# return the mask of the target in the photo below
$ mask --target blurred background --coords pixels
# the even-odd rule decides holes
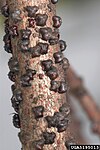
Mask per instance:
[[[63,23],[60,29],[61,36],[61,40],[62,39],[66,41],[68,46],[65,53],[66,56],[69,60],[74,69],[78,74],[84,78],[84,82],[86,86],[94,98],[96,103],[100,106],[100,101],[99,103],[100,95],[100,84],[99,80],[100,76],[100,25],[100,0],[62,0],[58,2],[57,7],[57,15],[61,16],[63,20]],[[11,106],[10,99],[12,95],[10,87],[12,83],[8,78],[7,75],[9,70],[8,67],[8,61],[11,56],[11,55],[6,53],[3,48],[3,43],[2,39],[4,34],[4,19],[2,15],[0,15],[0,47],[1,45],[0,52],[0,106],[0,149],[3,150],[15,150],[13,149],[19,150],[21,146],[19,140],[17,136],[19,130],[14,128],[12,124],[12,117],[11,113],[15,112]],[[76,113],[77,117],[81,120],[82,124],[82,133],[88,144],[100,144],[100,139],[96,135],[92,133],[90,129],[91,125],[85,113],[80,106],[77,101],[73,99],[72,101],[76,109]]]

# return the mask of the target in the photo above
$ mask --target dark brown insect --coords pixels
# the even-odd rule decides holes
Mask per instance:
[[[60,112],[66,115],[69,115],[70,111],[70,106],[69,108],[65,102],[59,109]]]
[[[5,33],[8,34],[9,34],[9,20],[7,18],[4,22],[5,26]]]
[[[8,75],[9,79],[13,82],[17,81],[16,80],[16,73],[11,71],[8,73]]]
[[[20,17],[21,13],[22,12],[18,9],[17,9],[12,12],[10,14],[11,17],[14,22],[17,23],[20,21],[21,21],[22,18]]]
[[[29,23],[29,27],[31,28],[34,28],[35,26],[35,19],[31,18],[28,19]]]
[[[55,142],[56,134],[53,132],[43,132],[43,136],[45,140],[45,144],[53,144]]]
[[[68,125],[68,121],[67,116],[60,112],[55,112],[54,114],[54,118],[56,126],[56,127],[58,130],[58,132],[62,132],[65,131]]]
[[[22,29],[21,31],[20,29],[21,37],[22,40],[29,39],[30,36],[32,32],[30,29]]]
[[[11,38],[10,34],[5,34],[3,38],[4,43],[7,45],[7,44],[11,45]]]
[[[45,119],[46,119],[48,123],[48,127],[51,128],[52,127],[56,127],[55,118],[52,116],[46,116]]]
[[[62,61],[62,66],[64,70],[68,69],[68,68],[70,64],[69,65],[69,60],[68,59],[64,57]]]
[[[58,16],[54,16],[52,17],[53,23],[53,27],[58,28],[60,27],[62,23],[62,19]]]
[[[9,19],[7,19],[9,18],[5,19],[5,20],[4,22],[5,26],[9,26]]]
[[[59,40],[60,50],[63,51],[65,50],[67,46],[65,41],[61,40]]]
[[[49,27],[43,27],[45,28],[41,28],[40,27],[39,32],[41,36],[42,40],[48,41],[52,36],[52,29]]]
[[[48,123],[48,127],[50,128],[51,127],[56,127],[58,132],[62,132],[65,131],[68,125],[68,120],[66,115],[60,112],[55,112],[53,116],[47,116],[46,119]]]
[[[59,93],[63,93],[67,92],[68,88],[68,84],[67,86],[66,82],[62,81],[60,81],[60,85],[58,91]]]
[[[33,76],[36,74],[36,70],[28,69],[26,72],[26,74],[22,75],[20,79],[21,84],[24,88],[25,87],[31,86],[31,85],[30,81],[33,80]]]
[[[50,39],[49,40],[50,45],[54,45],[58,43],[59,39],[59,31],[56,27],[54,30],[54,32],[52,32],[52,35]]]
[[[11,44],[6,44],[5,43],[4,48],[7,53],[11,53],[12,55],[12,48]]]
[[[26,74],[25,74],[21,76],[20,80],[21,84],[23,87],[27,87],[31,86],[30,79],[30,77]]]
[[[1,12],[5,17],[9,17],[9,9],[7,4],[5,5],[1,8]]]
[[[32,143],[32,148],[35,150],[43,150],[44,143],[44,139],[40,139],[38,140],[37,140],[33,142]]]
[[[19,71],[19,64],[17,58],[15,58],[11,57],[9,60],[8,65],[11,72],[15,72],[18,73]]]
[[[59,87],[59,82],[54,80],[53,81],[52,79],[51,84],[50,90],[53,91],[57,92]]]
[[[32,112],[33,112],[36,119],[43,117],[44,108],[41,104],[40,106],[37,106],[32,108]]]
[[[56,79],[58,76],[58,72],[55,66],[51,66],[50,70],[46,72],[46,75],[52,80]]]
[[[16,85],[14,84],[12,84],[11,87],[12,92],[13,94],[16,88]]]
[[[49,46],[49,45],[50,44],[46,43],[39,42],[37,45],[41,47],[40,52],[42,55],[45,54],[47,54]]]
[[[30,77],[30,80],[33,80],[33,76],[36,74],[36,70],[28,69],[26,71],[28,76]]]
[[[55,4],[59,1],[57,0],[51,0],[52,3]]]
[[[23,100],[22,97],[22,92],[21,91],[17,89],[18,90],[14,90],[13,93],[13,95],[11,99],[12,106],[15,110],[17,113],[19,110],[19,106],[22,100]]]
[[[42,67],[44,71],[49,71],[50,70],[53,63],[54,62],[50,59],[42,61],[41,60]]]
[[[63,56],[62,52],[57,52],[53,54],[53,56],[55,59],[55,63],[59,63],[63,60]]]
[[[18,114],[16,112],[13,116],[13,124],[16,128],[20,128],[20,119]]]
[[[41,55],[40,50],[41,52],[41,47],[38,45],[35,46],[30,48],[30,51],[32,55],[32,57],[39,57]]]
[[[18,44],[19,44],[20,51],[24,53],[25,52],[29,52],[30,51],[29,44],[30,43],[28,39],[24,39],[26,40],[20,40]]]
[[[11,38],[11,37],[9,33],[8,34],[6,33],[3,38],[4,44],[5,42],[4,48],[6,52],[11,53],[12,53]]]
[[[48,16],[45,14],[36,14],[35,19],[37,27],[38,26],[45,26],[46,24],[46,20],[47,22]]]
[[[49,40],[50,45],[54,45],[58,43],[58,38],[57,38],[54,36],[52,36]]]
[[[68,124],[68,120],[64,119],[65,120],[60,121],[57,126],[57,130],[59,133],[65,131],[66,131]]]
[[[36,12],[40,9],[36,6],[28,6],[26,7],[25,8],[25,9],[28,13],[28,17],[35,17]]]

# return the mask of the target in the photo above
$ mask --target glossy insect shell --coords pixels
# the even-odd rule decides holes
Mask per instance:
[[[62,52],[57,52],[53,54],[53,56],[55,59],[55,63],[59,63],[63,60],[63,56]]]
[[[59,40],[60,50],[63,51],[65,50],[67,46],[65,41],[61,40]]]
[[[53,80],[52,79],[51,84],[50,90],[53,91],[57,92],[59,87],[59,85],[58,81]]]
[[[57,129],[58,132],[62,132],[65,131],[68,125],[68,121],[67,116],[60,112],[55,112],[54,114],[55,122]]]
[[[20,40],[19,42],[19,46],[20,50],[24,53],[24,52],[28,52],[29,50],[29,43],[30,43],[28,39],[23,39],[25,40]]]
[[[33,112],[36,119],[43,117],[44,108],[41,104],[41,106],[37,106],[32,108],[32,112]]]
[[[33,70],[29,69],[25,71],[27,72],[25,74],[21,76],[20,81],[20,82],[23,87],[27,87],[32,85],[31,84],[30,81],[33,80],[33,76],[36,74],[36,70]]]
[[[69,115],[70,111],[70,108],[65,102],[59,109],[60,112],[66,114],[64,115]]]
[[[33,76],[36,74],[36,70],[28,69],[26,71],[27,76],[31,79],[29,80],[33,80]]]
[[[55,112],[53,116],[46,116],[45,119],[46,119],[48,123],[48,127],[50,128],[51,127],[56,127],[58,132],[62,132],[65,131],[68,125],[68,122],[67,115],[66,115],[63,113],[59,112]]]
[[[32,57],[39,57],[41,55],[40,50],[41,52],[41,47],[38,45],[35,46],[30,48],[30,51],[32,55]]]
[[[37,27],[38,26],[45,26],[46,24],[46,23],[48,16],[45,14],[36,14],[35,19]]]
[[[19,72],[19,64],[17,60],[17,58],[13,58],[12,56],[9,60],[8,64],[10,71],[18,73],[16,72]]]
[[[28,17],[35,17],[36,12],[40,9],[36,6],[28,6],[26,7],[25,8],[25,9],[28,13]]]
[[[16,110],[14,111],[19,112],[19,106],[22,100],[22,95],[21,91],[17,89],[16,91],[16,88],[13,92],[13,95],[11,99],[12,107]]]
[[[46,116],[45,119],[47,120],[48,124],[48,128],[55,127],[56,127],[56,124],[54,116]]]
[[[7,4],[5,5],[1,8],[1,12],[5,17],[9,17],[9,9]]]
[[[47,71],[46,75],[52,80],[56,79],[58,76],[58,72],[55,66],[52,66],[49,71]]]
[[[39,41],[38,46],[41,47],[40,52],[42,55],[47,54],[49,46],[49,44],[48,43],[44,43],[40,42]]]
[[[19,115],[15,113],[13,116],[13,124],[16,128],[20,128],[20,120]]]
[[[58,43],[58,39],[56,38],[50,38],[49,41],[50,45],[54,45]]]
[[[52,21],[53,19],[53,27],[58,28],[60,27],[62,23],[62,19],[58,16],[53,16]]]
[[[55,142],[56,134],[53,132],[43,132],[43,136],[45,140],[45,144],[53,144]]]
[[[41,36],[42,40],[48,41],[52,36],[52,29],[48,27],[44,27],[46,28],[41,28],[40,27],[39,32],[42,37]]]
[[[13,82],[17,81],[16,80],[16,73],[11,71],[8,73],[8,75],[9,79]]]
[[[22,40],[25,39],[23,40],[28,39],[29,39],[30,36],[32,32],[30,29],[24,29],[20,30]]]
[[[25,74],[26,75],[21,76],[21,84],[23,87],[27,87],[31,86],[30,79],[30,77]]]
[[[47,59],[49,60],[45,60],[41,62],[43,70],[45,71],[49,71],[51,69],[53,62],[51,59]]]
[[[59,1],[57,0],[51,0],[52,3],[55,4]]]
[[[10,34],[5,34],[3,38],[3,40],[5,43],[6,44],[11,44],[11,38]]]
[[[62,81],[61,80],[60,85],[58,91],[59,93],[63,93],[67,92],[68,88],[68,84],[67,86],[66,82]]]
[[[14,92],[16,88],[16,85],[14,84],[12,84],[11,87],[12,92]]]
[[[4,49],[7,53],[11,53],[12,55],[12,48],[10,44],[6,44],[4,45]]]
[[[65,131],[66,131],[66,130],[68,126],[68,120],[64,119],[66,120],[62,120],[57,126],[57,130],[59,133]]]

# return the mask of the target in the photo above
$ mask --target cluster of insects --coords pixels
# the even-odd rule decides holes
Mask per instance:
[[[33,142],[32,145],[32,147],[38,150],[43,150],[43,148],[44,144],[48,145],[49,144],[53,144],[55,142],[56,134],[53,132],[48,132],[46,131],[42,133],[42,138]]]
[[[31,82],[29,81],[33,80],[34,75],[36,74],[36,70],[28,69],[27,71],[26,69],[26,74],[22,75],[20,79],[21,85],[21,86],[26,87],[27,87],[31,86]]]
[[[12,54],[13,53],[11,41],[11,38],[14,38],[18,36],[19,34],[18,35],[18,30],[16,25],[10,26],[9,27],[9,22],[8,18],[5,21],[5,31],[6,35],[5,33],[3,40],[5,44],[4,47],[5,51]],[[18,114],[19,110],[19,106],[22,100],[22,95],[21,91],[16,89],[15,85],[12,86],[13,95],[11,99],[12,106],[16,112],[15,114],[14,112],[13,119],[13,124],[16,128],[20,128],[20,119]],[[17,76],[19,72],[19,64],[17,58],[13,57],[12,56],[9,60],[8,64],[10,71],[8,74],[9,79],[14,82],[16,81]],[[7,3],[6,5],[2,7],[1,11],[4,16],[7,17],[9,17],[10,14],[9,9]],[[12,15],[13,20],[15,17],[16,19],[15,15],[16,17],[16,12],[13,12]],[[19,14],[18,10],[17,13],[18,14]]]
[[[68,125],[68,115],[70,111],[68,110],[70,109],[65,106],[67,105],[63,105],[63,106],[59,108],[59,112],[55,112],[53,116],[46,116],[45,119],[46,119],[48,123],[48,127],[51,128],[52,127],[56,127],[58,132],[60,133],[61,132],[65,131]]]
[[[66,57],[65,59],[62,52],[66,49],[67,46],[65,41],[61,40],[59,40],[60,37],[58,28],[60,27],[62,23],[62,19],[58,16],[56,16],[56,15],[52,17],[52,23],[53,29],[49,27],[46,26],[48,18],[48,15],[46,14],[37,13],[39,9],[37,6],[28,6],[24,8],[24,11],[27,12],[28,20],[28,26],[26,29],[22,29],[18,32],[18,27],[16,24],[21,21],[22,18],[20,17],[21,13],[21,11],[17,9],[16,8],[13,12],[9,12],[9,8],[6,4],[2,9],[2,14],[6,17],[10,17],[14,23],[14,25],[10,26],[9,25],[9,21],[10,20],[6,19],[5,24],[5,31],[6,33],[4,37],[5,46],[4,47],[6,52],[14,54],[13,53],[13,51],[11,41],[12,37],[14,39],[20,35],[20,39],[18,43],[18,47],[23,54],[30,53],[32,58],[37,57],[39,57],[48,53],[49,45],[52,45],[59,44],[60,50],[61,51],[56,52],[53,54],[54,62],[50,59],[45,60],[41,61],[41,65],[43,70],[45,73],[45,75],[49,77],[51,81],[50,82],[51,85],[50,90],[54,92],[58,92],[60,94],[65,93],[68,89],[68,87],[65,81],[57,81],[55,80],[59,75],[58,71],[54,64],[62,64],[63,68],[64,69],[68,68],[68,61]],[[55,127],[59,133],[65,131],[68,125],[68,115],[70,111],[69,110],[65,105],[61,105],[63,106],[59,108],[59,112],[55,112],[53,116],[46,116],[45,118],[48,124],[48,128]],[[12,87],[13,95],[11,99],[12,105],[12,106],[16,112],[13,117],[13,124],[16,128],[20,128],[20,124],[19,109],[20,104],[23,100],[21,91],[18,89],[13,85]],[[34,148],[40,150],[42,150],[44,144],[53,144],[57,135],[53,132],[46,132],[48,131],[42,133],[44,134],[42,135],[43,139],[37,140],[32,143]],[[8,63],[8,64],[10,71],[8,75],[11,81],[16,82],[17,77],[19,72],[20,66],[18,61],[16,57],[11,57]],[[34,76],[37,72],[36,70],[28,69],[27,69],[25,74],[21,75],[20,80],[20,85],[23,87],[27,87],[31,86],[31,82],[34,78]],[[35,26],[39,26],[39,36],[43,42],[39,42],[33,47],[29,47],[30,43],[30,37],[32,34],[32,32],[30,28],[35,28]],[[32,111],[35,119],[39,119],[39,118],[43,117],[44,109],[45,108],[41,105],[32,108]],[[59,1],[57,0],[51,0],[51,4],[55,4]],[[42,79],[44,78],[40,76],[41,80]],[[68,148],[68,144],[64,144],[67,145]]]

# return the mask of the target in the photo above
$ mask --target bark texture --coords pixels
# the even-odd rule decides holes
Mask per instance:
[[[9,8],[9,23],[10,30],[15,29],[11,36],[11,43],[13,59],[17,59],[18,63],[18,67],[19,69],[17,73],[13,75],[13,81],[15,81],[15,85],[13,87],[13,92],[15,92],[15,88],[22,92],[22,98],[19,107],[19,111],[17,108],[16,110],[19,116],[20,120],[19,121],[18,116],[15,116],[15,120],[13,117],[13,122],[15,126],[20,127],[19,137],[22,144],[22,149],[25,150],[67,150],[67,146],[64,145],[68,140],[70,145],[72,137],[72,133],[70,133],[70,118],[69,111],[70,113],[68,98],[67,94],[68,90],[68,84],[66,88],[65,81],[66,83],[65,74],[66,70],[68,67],[68,63],[64,57],[59,63],[55,63],[54,53],[60,51],[59,41],[53,45],[49,43],[50,41],[44,39],[49,37],[47,33],[43,40],[43,35],[40,34],[40,28],[46,27],[50,27],[52,30],[53,36],[59,39],[59,32],[58,28],[53,27],[53,21],[52,17],[56,15],[55,6],[50,0],[6,0]],[[33,15],[30,19],[29,13],[26,9],[27,6],[36,6],[39,8],[35,14],[47,14],[48,18],[45,25],[41,27],[41,25],[36,25],[36,21]],[[35,50],[33,48],[40,42],[49,44],[48,52],[37,57],[31,55],[35,55],[34,52]],[[50,72],[45,70],[45,66],[41,65],[41,62],[50,58],[53,62],[52,66],[57,68],[57,72],[54,67]],[[22,38],[21,29],[28,29],[32,31],[28,39],[24,37],[24,41]],[[54,80],[58,81],[59,88],[56,92],[51,90],[50,91],[51,85],[51,81],[55,81]],[[14,61],[10,61],[9,65],[11,70],[15,69],[14,66]],[[25,52],[25,46],[23,49],[23,45],[32,49],[34,50],[30,52],[30,50]],[[33,78],[33,74],[28,72],[30,70],[35,70],[34,76]],[[56,125],[50,125],[53,119]],[[51,117],[51,122],[48,121],[47,116]],[[54,77],[57,73],[58,71],[58,76]],[[66,123],[68,118],[68,127]],[[25,79],[29,77],[31,79]],[[26,40],[28,40],[28,45]],[[23,44],[23,41],[26,43]],[[59,124],[59,120],[61,121]],[[13,97],[12,100],[13,102]]]

